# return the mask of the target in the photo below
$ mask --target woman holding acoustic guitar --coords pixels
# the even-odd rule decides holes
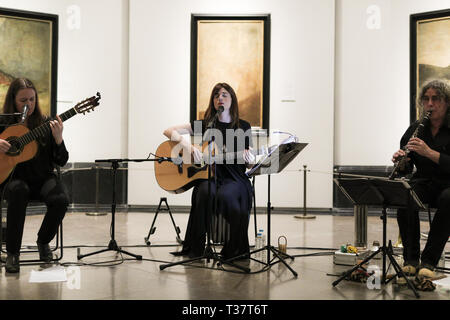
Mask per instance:
[[[37,140],[38,149],[35,156],[30,160],[17,164],[9,177],[2,184],[2,193],[8,201],[6,242],[7,256],[5,270],[10,273],[20,272],[19,258],[27,205],[30,200],[39,200],[45,202],[47,210],[37,237],[37,243],[40,259],[49,263],[53,258],[49,243],[54,237],[61,222],[67,210],[68,202],[68,197],[61,182],[54,173],[55,164],[59,166],[65,165],[68,160],[68,155],[63,138],[63,124],[58,115],[56,120],[49,121],[50,133]],[[4,114],[22,113],[24,122],[15,126],[23,126],[31,130],[43,124],[47,119],[43,116],[40,108],[37,90],[31,81],[25,78],[18,78],[11,83],[6,95],[3,108]],[[11,146],[7,138],[0,138],[0,156],[7,156]],[[0,132],[5,131],[5,126],[0,126]],[[3,123],[7,125],[14,123]]]
[[[215,137],[214,141],[218,150],[226,150],[227,154],[232,153],[236,156],[226,161],[216,161],[214,176],[211,180],[211,198],[208,205],[208,180],[202,180],[196,183],[192,195],[192,204],[182,251],[173,253],[177,255],[187,255],[192,258],[202,256],[205,249],[206,225],[206,214],[210,215],[208,221],[213,217],[211,213],[215,212],[226,221],[227,226],[221,254],[222,258],[227,259],[249,253],[248,229],[249,215],[252,204],[252,188],[249,180],[245,173],[246,167],[250,167],[254,161],[254,157],[251,152],[252,140],[250,123],[239,118],[238,101],[235,93],[232,87],[225,83],[217,83],[211,93],[209,104],[201,124],[201,132],[193,132],[200,130],[198,123],[189,123],[168,128],[164,131],[164,135],[171,140],[179,143],[185,151],[190,152],[195,163],[199,163],[202,159],[204,153],[194,146],[188,140],[183,138],[181,134],[186,133],[191,135],[201,133],[205,141],[210,141],[206,137],[211,136],[211,131]],[[217,199],[215,199],[216,191],[215,179],[217,182]],[[217,200],[216,212],[213,210],[215,201]],[[210,148],[204,147],[205,154]]]

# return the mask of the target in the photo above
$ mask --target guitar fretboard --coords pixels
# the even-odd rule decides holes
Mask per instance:
[[[18,139],[19,143],[23,146],[24,146],[37,139],[46,135],[51,131],[49,123],[49,121],[48,121],[43,124],[30,131],[19,138]],[[77,114],[77,113],[74,108],[68,110],[60,115],[59,116],[63,122]]]

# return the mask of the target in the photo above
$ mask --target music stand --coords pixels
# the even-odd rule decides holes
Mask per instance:
[[[362,266],[373,258],[379,253],[382,252],[382,283],[386,284],[395,278],[401,276],[405,278],[408,286],[414,293],[417,298],[420,297],[414,286],[407,277],[393,256],[393,251],[391,241],[386,247],[386,240],[387,208],[403,208],[413,205],[424,210],[424,206],[409,184],[404,180],[393,180],[386,178],[382,178],[362,176],[358,178],[345,178],[339,177],[334,179],[334,181],[347,198],[355,205],[382,206],[382,213],[381,217],[383,224],[383,245],[361,262],[346,272],[337,280],[332,283],[334,287],[342,280],[359,268],[366,270]],[[388,257],[396,272],[395,276],[387,281],[386,272],[386,257]]]
[[[22,115],[22,113],[15,112],[17,113],[4,114],[0,114],[0,119],[2,119],[4,118],[8,120],[15,117],[15,118],[23,116]],[[5,123],[0,122],[0,126],[9,126],[15,123],[16,122],[11,122],[7,121],[9,122]]]
[[[250,170],[246,173],[248,177],[254,177],[254,176],[267,174],[268,180],[268,190],[267,213],[267,225],[268,229],[267,236],[267,245],[251,252],[250,255],[265,250],[267,251],[266,257],[268,258],[266,262],[257,261],[269,267],[281,261],[293,274],[296,278],[299,275],[285,262],[284,258],[289,258],[294,260],[294,257],[280,251],[271,245],[271,211],[272,209],[270,199],[270,189],[271,191],[270,182],[271,174],[279,173],[306,147],[307,143],[290,142],[291,143],[280,144],[270,149],[270,152],[265,156]],[[271,251],[275,257],[271,260],[270,256]],[[238,259],[240,256],[230,259],[231,260]],[[276,257],[280,261],[274,261]]]
[[[117,244],[115,237],[115,220],[116,198],[116,190],[115,186],[116,182],[116,175],[118,167],[120,162],[133,162],[156,161],[160,162],[165,161],[172,161],[169,159],[165,158],[163,159],[107,159],[95,160],[96,163],[101,162],[106,162],[111,163],[112,174],[113,178],[112,189],[112,200],[111,211],[112,215],[111,230],[111,239],[109,243],[107,248],[94,252],[83,255],[78,254],[77,257],[79,260],[87,256],[88,256],[108,251],[115,251],[119,253],[123,253],[134,257],[138,260],[142,260],[142,256],[130,253],[121,249]]]

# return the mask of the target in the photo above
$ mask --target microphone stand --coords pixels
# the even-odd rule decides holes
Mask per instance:
[[[122,250],[118,245],[115,239],[115,220],[116,198],[116,192],[115,188],[116,180],[116,173],[119,166],[119,162],[134,162],[157,161],[160,163],[164,161],[169,161],[173,162],[171,158],[163,157],[159,157],[155,159],[109,159],[95,160],[95,162],[107,162],[111,163],[111,168],[113,173],[112,194],[112,200],[111,211],[112,215],[111,230],[111,239],[109,243],[107,248],[94,252],[83,255],[80,255],[80,251],[78,248],[78,252],[77,256],[78,260],[88,256],[108,251],[115,251],[119,253],[123,253],[129,255],[133,257],[137,260],[142,260],[142,256],[138,255]]]

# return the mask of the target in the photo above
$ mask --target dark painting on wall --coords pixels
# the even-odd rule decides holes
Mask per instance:
[[[20,77],[24,77],[30,79],[34,84],[38,92],[40,105],[43,113],[48,116],[56,116],[56,109],[57,65],[58,33],[58,16],[50,14],[0,8],[0,105],[3,106],[5,96],[8,88],[13,79]]]
[[[414,122],[417,118],[419,114],[416,108],[416,103],[417,93],[420,87],[426,82],[433,79],[442,79],[450,81],[450,9],[437,11],[414,14],[410,16],[410,57],[411,69],[410,74],[411,78],[410,88],[411,96],[410,121]]]
[[[192,15],[191,26],[191,120],[202,119],[208,105],[210,94],[215,84],[221,82],[226,82],[235,90],[238,98],[240,118],[248,120],[253,128],[268,129],[269,123],[269,103],[270,19],[270,15],[246,16],[224,16]]]

